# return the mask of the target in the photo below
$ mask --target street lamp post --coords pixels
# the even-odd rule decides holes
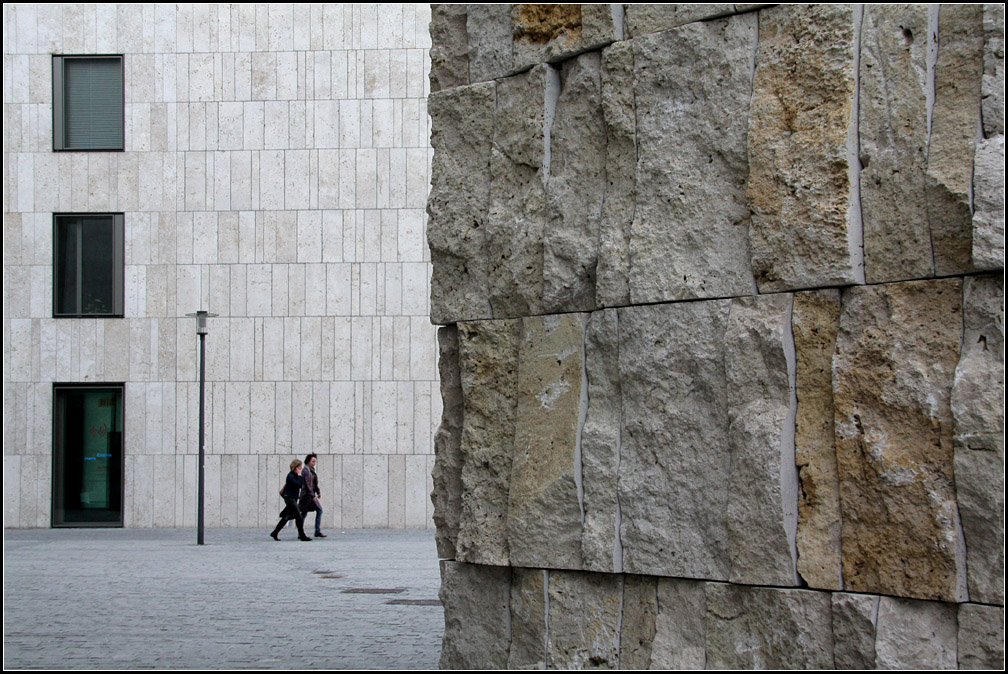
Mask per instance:
[[[200,347],[199,400],[198,492],[197,501],[197,545],[204,545],[204,493],[205,471],[204,463],[205,451],[205,340],[207,332],[207,319],[218,315],[204,310],[199,311],[185,315],[195,317],[197,322],[197,332]]]

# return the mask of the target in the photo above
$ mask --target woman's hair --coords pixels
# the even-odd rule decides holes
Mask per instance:
[[[293,471],[298,467],[302,465],[302,461],[299,459],[295,459],[291,462],[290,467],[291,471]]]
[[[304,460],[305,464],[307,464],[310,460],[310,459],[314,458],[318,459],[316,453],[312,452],[307,455]]]

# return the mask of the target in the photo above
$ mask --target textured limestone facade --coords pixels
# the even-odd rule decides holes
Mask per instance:
[[[125,384],[124,526],[131,527],[195,526],[196,516],[198,374],[195,324],[185,314],[201,308],[214,312],[207,340],[206,523],[210,527],[274,525],[280,504],[276,494],[292,458],[317,451],[326,527],[432,527],[433,433],[440,421],[436,329],[429,323],[430,264],[425,235],[430,152],[428,111],[429,5],[308,5],[216,4],[180,5],[4,5],[3,316],[4,526],[49,527],[52,495],[53,381]],[[53,213],[110,211],[125,215],[125,316],[113,319],[53,319]],[[125,84],[125,150],[120,152],[53,152],[51,60],[52,54],[123,54]]]
[[[433,186],[428,206],[433,272],[431,314],[440,331],[443,410],[433,484],[446,622],[443,668],[1001,668],[1004,662],[1004,317],[1003,6],[701,5],[435,6],[431,17]]]

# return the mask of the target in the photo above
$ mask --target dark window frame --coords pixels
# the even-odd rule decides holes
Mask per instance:
[[[124,213],[73,213],[53,213],[53,243],[52,247],[53,261],[53,277],[52,310],[53,318],[124,318],[125,226]],[[108,217],[112,219],[113,241],[112,261],[113,293],[111,311],[101,313],[93,312],[84,314],[81,297],[83,292],[81,277],[82,243],[84,239],[83,227],[78,226],[76,273],[77,295],[76,312],[60,312],[59,307],[59,299],[62,287],[59,276],[61,267],[60,260],[61,252],[59,243],[61,239],[60,232],[61,222],[73,218],[94,218],[96,217]]]
[[[112,152],[125,150],[125,77],[124,58],[122,54],[62,54],[52,56],[52,90],[53,152],[98,152],[107,151]],[[120,135],[118,144],[113,146],[83,147],[68,147],[66,140],[66,128],[65,109],[66,105],[64,64],[68,60],[89,60],[103,59],[118,59],[121,79],[121,97],[119,109],[120,115]]]

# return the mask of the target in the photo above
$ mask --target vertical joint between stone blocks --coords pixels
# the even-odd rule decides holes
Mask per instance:
[[[854,9],[854,34],[852,42],[853,56],[853,74],[854,80],[852,110],[849,121],[848,138],[848,169],[850,209],[848,238],[849,252],[852,263],[855,283],[865,284],[864,238],[862,207],[860,189],[860,172],[862,168],[860,157],[860,62],[862,29],[864,12],[864,5],[856,5]]]
[[[787,368],[789,395],[788,411],[783,430],[781,453],[781,482],[784,526],[791,555],[795,576],[801,584],[805,582],[798,572],[797,561],[798,557],[797,544],[799,481],[796,460],[797,377],[797,358],[793,327],[794,294],[791,294],[786,313],[783,328],[783,345]]]
[[[555,118],[557,105],[562,89],[559,69],[549,64],[544,64],[545,73],[543,138],[544,146],[543,165],[544,183],[548,183],[550,177],[552,132],[552,128]]]

